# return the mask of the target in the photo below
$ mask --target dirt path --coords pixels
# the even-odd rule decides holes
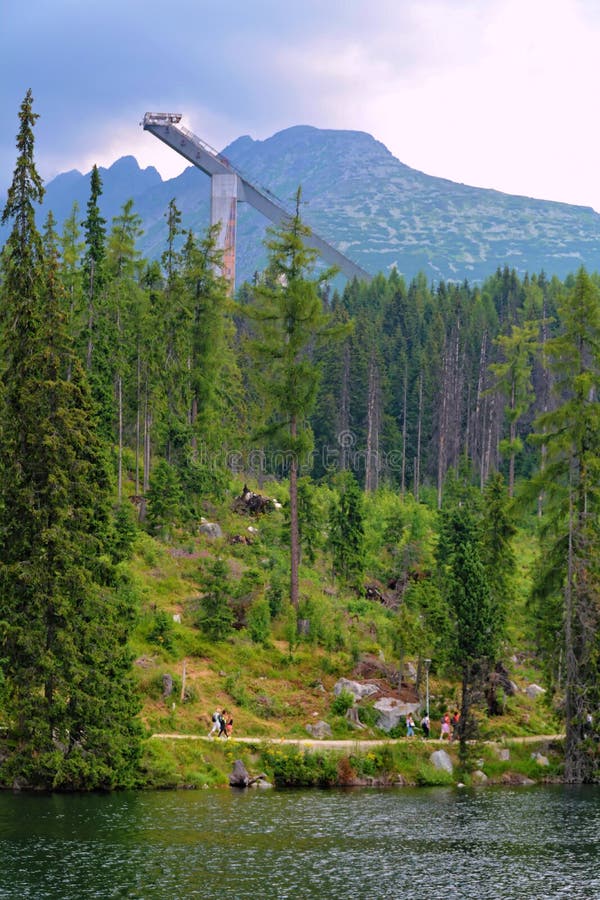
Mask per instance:
[[[376,739],[324,740],[297,738],[236,737],[229,739],[234,743],[270,744],[293,745],[315,749],[353,750],[367,749],[401,741],[410,741],[425,742],[422,738]],[[555,735],[538,735],[518,737],[510,737],[491,741],[484,741],[485,744],[536,743],[563,739],[564,735],[553,734]],[[209,738],[204,735],[193,735],[174,733],[154,733],[151,738],[170,740],[197,740],[212,743],[219,740],[216,738]],[[449,742],[438,738],[429,738],[426,743],[441,746]]]

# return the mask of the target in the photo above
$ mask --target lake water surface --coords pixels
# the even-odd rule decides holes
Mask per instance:
[[[305,791],[240,791],[228,790],[123,793],[110,795],[38,796],[0,792],[0,897],[63,900],[94,898],[228,898],[261,900],[273,897],[306,900],[313,898],[420,898],[516,898],[527,900],[554,898],[600,898],[600,788],[551,787],[526,788],[353,790]]]

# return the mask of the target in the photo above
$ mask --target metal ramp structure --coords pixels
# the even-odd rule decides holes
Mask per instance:
[[[268,191],[253,184],[225,158],[204,141],[179,123],[183,115],[175,113],[158,113],[146,112],[142,123],[143,127],[208,175],[211,179],[211,226],[218,225],[217,246],[223,253],[223,274],[230,284],[230,290],[233,294],[235,283],[235,270],[237,203],[245,201],[278,226],[290,217],[290,212]],[[337,267],[348,279],[371,280],[371,275],[312,231],[305,243],[316,251],[326,263]]]

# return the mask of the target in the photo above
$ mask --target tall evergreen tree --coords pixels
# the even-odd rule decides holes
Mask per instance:
[[[0,443],[0,656],[3,661],[5,712],[9,727],[8,752],[0,764],[0,783],[11,784],[17,776],[27,784],[49,788],[91,788],[130,784],[134,778],[139,749],[139,734],[134,718],[138,703],[131,681],[131,659],[126,645],[133,612],[122,591],[110,553],[111,540],[110,485],[106,456],[95,429],[91,399],[84,373],[74,351],[65,325],[64,303],[57,271],[57,246],[51,223],[46,230],[45,252],[34,222],[34,205],[44,193],[34,162],[32,95],[28,92],[20,109],[17,166],[1,221],[14,223],[2,255],[1,309],[2,313]]]
[[[441,580],[455,628],[452,656],[453,661],[460,671],[462,684],[459,735],[462,760],[466,760],[468,739],[474,737],[475,725],[472,710],[474,692],[480,687],[488,668],[488,663],[493,661],[498,648],[498,634],[495,628],[495,619],[488,582],[482,559],[482,550],[478,524],[468,505],[451,505],[442,510],[440,541],[438,549],[438,564],[440,568]]]
[[[563,331],[546,342],[546,347],[560,401],[556,408],[540,415],[536,421],[538,442],[546,447],[546,464],[533,486],[537,496],[543,492],[546,498],[542,527],[544,554],[537,585],[538,600],[553,607],[561,618],[553,624],[562,637],[559,646],[565,661],[566,779],[577,783],[597,778],[599,763],[598,754],[590,751],[586,737],[587,716],[597,711],[600,698],[598,689],[600,670],[600,529],[598,524],[600,507],[600,293],[585,270],[581,268],[559,310]],[[563,600],[560,607],[556,603],[557,595]]]
[[[325,311],[317,287],[324,278],[310,277],[317,254],[303,243],[310,231],[300,219],[301,190],[297,191],[295,213],[279,229],[271,229],[267,246],[270,258],[267,278],[254,288],[254,303],[242,309],[253,322],[257,334],[251,346],[260,368],[262,393],[269,412],[268,433],[278,441],[278,449],[289,463],[290,494],[290,600],[297,609],[299,601],[299,576],[300,542],[298,519],[298,474],[301,460],[312,449],[312,434],[308,419],[314,408],[320,373],[308,352],[317,343],[333,339],[339,332],[332,323],[330,314]]]
[[[353,474],[348,471],[338,475],[339,501],[332,504],[329,519],[329,544],[331,549],[334,573],[355,587],[359,587],[365,566],[365,541],[362,493]]]

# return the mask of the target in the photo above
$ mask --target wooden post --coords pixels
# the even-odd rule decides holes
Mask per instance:
[[[183,661],[182,674],[182,680],[180,700],[183,704],[185,697],[186,675],[186,660],[185,657]]]

